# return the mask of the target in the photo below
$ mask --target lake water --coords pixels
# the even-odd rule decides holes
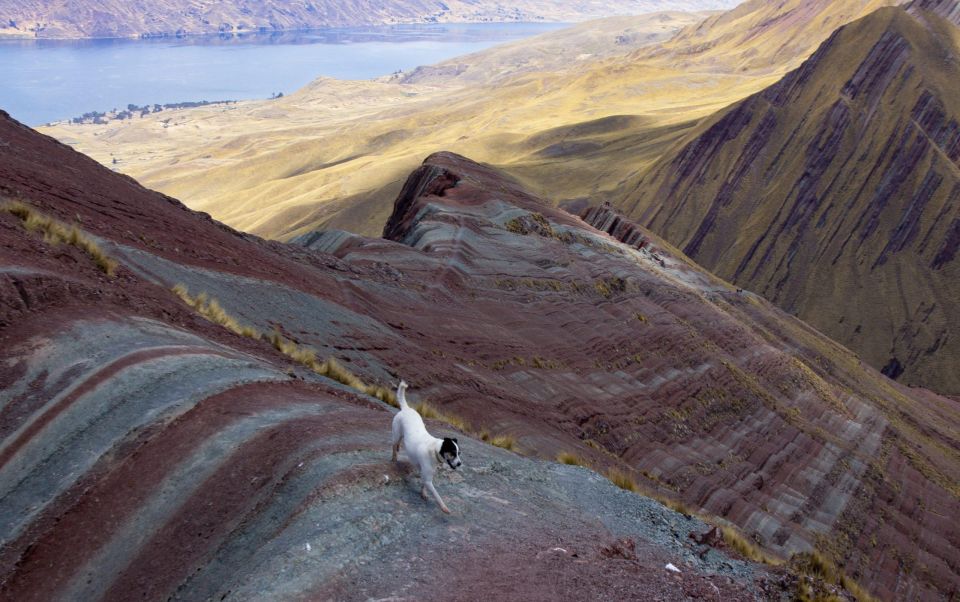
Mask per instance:
[[[366,79],[437,62],[498,44],[557,29],[564,24],[508,24],[415,25],[221,37],[211,36],[138,40],[112,39],[71,41],[49,40],[0,40],[0,107],[29,126],[75,117],[90,111],[107,111],[132,105],[176,103],[187,101],[268,98],[276,92],[291,93],[321,75],[343,79]]]

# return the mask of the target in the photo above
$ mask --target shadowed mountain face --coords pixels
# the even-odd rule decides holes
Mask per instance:
[[[960,584],[957,567],[960,421],[957,402],[887,380],[840,346],[763,300],[725,284],[643,229],[618,227],[616,215],[592,215],[600,230],[546,204],[498,172],[452,154],[433,155],[407,179],[380,240],[334,231],[303,236],[295,246],[268,242],[234,232],[95,164],[80,154],[5,118],[0,119],[0,193],[88,231],[120,265],[110,278],[72,245],[53,246],[8,213],[0,213],[0,363],[0,592],[10,600],[270,597],[359,598],[401,596],[440,599],[457,590],[470,600],[509,590],[515,599],[677,599],[721,595],[722,599],[776,598],[783,576],[709,551],[702,559],[687,536],[707,527],[615,487],[594,472],[516,456],[460,434],[466,470],[441,475],[437,487],[456,514],[447,519],[421,500],[408,467],[389,463],[389,414],[382,405],[302,368],[264,341],[233,334],[197,316],[168,290],[176,283],[214,298],[240,323],[334,356],[368,382],[410,381],[410,395],[468,423],[467,432],[513,435],[524,454],[551,460],[560,451],[576,453],[600,469],[615,467],[658,490],[740,525],[748,535],[783,556],[819,547],[882,598],[935,599]],[[612,541],[628,536],[636,550],[616,552]],[[666,561],[682,567],[678,578],[663,575]],[[528,589],[546,579],[556,590]],[[453,429],[431,422],[437,435]]]
[[[938,15],[957,16],[956,3],[930,2],[905,8],[885,8],[836,32],[804,65],[773,86],[713,117],[686,144],[669,154],[630,187],[623,202],[630,215],[682,248],[688,255],[725,278],[765,296],[855,350],[870,363],[903,380],[953,394],[960,393],[960,373],[955,369],[960,355],[960,265],[954,260],[960,243],[960,106],[954,84],[960,79],[958,29]]]

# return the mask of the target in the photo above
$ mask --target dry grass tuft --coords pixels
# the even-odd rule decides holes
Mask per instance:
[[[590,466],[588,462],[583,458],[570,452],[562,452],[557,455],[556,460],[561,463],[569,465],[583,466],[589,468]]]
[[[665,499],[663,502],[667,507],[674,511],[689,517],[694,514],[690,509],[683,501],[670,499]]]
[[[842,575],[840,579],[840,585],[849,592],[860,602],[877,602],[877,598],[868,593],[859,583],[845,575]]]
[[[442,412],[425,401],[418,404],[412,405],[424,419],[435,419],[444,422],[465,433],[471,433],[471,426],[461,417],[454,414],[450,414]]]
[[[319,363],[317,359],[316,352],[311,348],[299,345],[282,336],[278,331],[274,331],[266,338],[273,346],[273,347],[291,359],[318,372]]]
[[[639,488],[636,482],[632,476],[614,467],[609,469],[606,475],[609,480],[622,489],[633,492],[638,492]]]
[[[300,345],[286,338],[277,330],[265,336],[254,328],[241,324],[224,310],[217,300],[204,293],[192,296],[184,284],[177,284],[171,289],[177,296],[206,319],[220,325],[236,334],[257,340],[265,339],[278,351],[292,360],[308,368],[317,374],[329,378],[365,394],[376,398],[394,407],[399,407],[395,394],[390,388],[380,385],[366,383],[332,357],[320,361],[315,350],[307,346]],[[444,422],[465,433],[471,432],[470,425],[461,417],[454,414],[444,413],[425,402],[415,406],[423,418],[432,418]]]
[[[798,553],[793,555],[790,560],[792,567],[802,574],[829,582],[834,584],[839,578],[840,574],[836,566],[830,561],[817,551],[806,553]]]
[[[845,575],[842,570],[830,559],[815,550],[811,552],[794,554],[790,559],[789,566],[803,577],[798,584],[796,599],[805,602],[829,602],[838,598],[824,588],[823,584],[839,586],[851,594],[860,602],[874,602],[875,598],[871,595],[853,579]]]
[[[345,385],[365,393],[367,392],[368,385],[334,358],[328,358],[322,363],[318,372]]]
[[[516,439],[513,435],[498,435],[490,438],[489,443],[495,446],[511,451],[518,451]]]
[[[370,396],[378,399],[394,407],[399,407],[395,393],[387,387],[366,383],[331,356],[322,362],[318,362],[314,359],[310,367],[318,374],[325,376]]]
[[[356,390],[379,399],[395,407],[399,407],[394,393],[387,387],[365,383],[335,359],[330,358],[320,361],[315,350],[307,346],[301,345],[284,337],[278,330],[266,336],[253,327],[241,324],[224,310],[217,300],[204,293],[192,296],[184,284],[177,284],[171,289],[179,298],[205,318],[239,335],[256,340],[266,339],[275,349],[292,360],[308,368],[318,374],[329,378]],[[466,423],[455,417],[441,415],[443,420],[449,422],[455,426]]]
[[[440,419],[455,428],[465,433],[470,433],[472,430],[470,425],[466,420],[459,416],[452,414],[445,413],[440,415]]]
[[[262,339],[262,334],[253,327],[241,324],[233,317],[227,313],[215,298],[211,298],[205,293],[201,293],[196,296],[191,296],[186,286],[182,284],[177,284],[171,290],[185,303],[206,319],[227,329],[239,335],[258,340]]]
[[[19,202],[10,202],[3,206],[3,210],[17,217],[22,221],[26,221],[30,216],[34,214],[34,210],[26,204]]]
[[[729,547],[744,557],[753,561],[775,566],[782,564],[781,560],[766,553],[752,541],[747,538],[734,528],[729,526],[721,526],[720,528],[725,542]]]
[[[84,252],[92,259],[99,269],[110,277],[114,276],[118,263],[104,252],[95,241],[75,225],[68,225],[42,214],[26,204],[18,202],[4,204],[0,209],[9,213],[20,219],[26,229],[30,231],[42,233],[46,242],[54,246],[59,244],[64,243],[79,249]]]
[[[612,291],[605,281],[601,280],[594,281],[594,287],[597,293],[603,297],[608,298],[612,295]]]
[[[439,419],[441,415],[438,410],[427,402],[422,402],[413,406],[416,411],[425,419]]]
[[[395,393],[389,388],[380,385],[366,385],[366,393],[396,408],[399,408]]]

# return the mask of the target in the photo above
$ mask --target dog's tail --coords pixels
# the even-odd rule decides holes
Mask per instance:
[[[404,410],[410,408],[405,397],[405,390],[407,385],[402,379],[398,386],[396,395],[397,401],[401,410]]]

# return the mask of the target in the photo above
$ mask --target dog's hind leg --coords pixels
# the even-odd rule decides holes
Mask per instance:
[[[427,489],[431,493],[443,512],[449,514],[451,512],[442,499],[436,490],[432,482],[432,476],[428,471],[422,475],[423,481],[423,486],[421,490],[421,495],[426,499],[427,497],[425,491]]]
[[[403,434],[399,422],[395,420],[392,427],[392,461],[396,462],[398,454],[403,438]]]

